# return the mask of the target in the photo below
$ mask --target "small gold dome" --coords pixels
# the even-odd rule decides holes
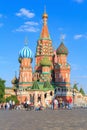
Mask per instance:
[[[45,12],[42,17],[43,18],[48,18],[48,16]]]

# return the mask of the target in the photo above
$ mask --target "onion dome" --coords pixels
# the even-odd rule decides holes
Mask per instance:
[[[16,78],[16,75],[11,82],[12,84],[16,84],[20,81]]]
[[[48,57],[44,57],[41,61],[41,63],[40,61],[41,66],[51,66],[52,64]]]
[[[26,44],[23,49],[19,52],[19,60],[22,58],[31,58],[32,60],[33,54],[32,56],[32,51],[30,49]]]
[[[47,16],[46,11],[42,16],[43,20],[44,18],[48,18],[48,14]]]
[[[42,16],[43,20],[45,18],[48,18],[48,16],[46,12],[46,7],[44,7],[44,14]]]
[[[68,50],[65,46],[63,42],[62,42],[56,51],[56,52],[58,55],[61,54],[68,55]]]

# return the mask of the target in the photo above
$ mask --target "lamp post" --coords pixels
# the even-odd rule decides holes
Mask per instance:
[[[14,90],[17,98],[18,85],[18,83],[16,83],[15,86],[15,90]]]
[[[73,100],[73,105],[74,107],[74,102],[75,94],[74,87],[72,92]]]
[[[78,83],[74,83],[72,95],[73,95],[73,107],[74,105],[75,101],[74,103],[75,99],[74,101],[75,97],[75,90],[79,91],[78,90],[77,84],[80,84]]]
[[[23,90],[19,89],[20,95],[20,105],[22,102],[22,91]]]

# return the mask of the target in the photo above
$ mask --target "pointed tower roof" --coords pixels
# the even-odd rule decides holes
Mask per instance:
[[[58,54],[63,54],[68,55],[68,50],[65,46],[63,42],[62,41],[60,45],[56,51],[57,54],[60,55]]]
[[[46,8],[44,11],[44,14],[42,15],[43,23],[42,31],[40,37],[40,39],[50,39],[49,30],[48,32],[47,22],[48,16],[46,12]]]

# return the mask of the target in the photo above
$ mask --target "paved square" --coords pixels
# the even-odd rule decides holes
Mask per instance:
[[[28,111],[20,110],[4,111],[0,110],[0,130],[87,130],[87,110],[85,109],[80,109],[78,110],[58,110],[52,111],[54,110],[35,111]]]

